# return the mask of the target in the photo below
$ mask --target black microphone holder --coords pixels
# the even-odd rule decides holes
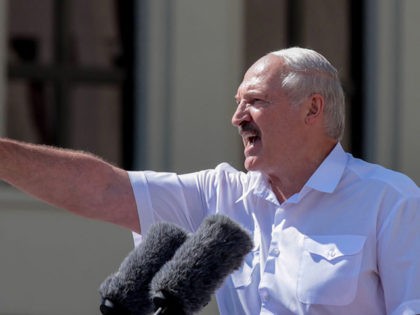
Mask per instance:
[[[101,314],[104,315],[130,315],[129,311],[127,310],[123,307],[119,305],[112,302],[111,300],[107,299],[102,299],[100,307]]]
[[[159,291],[153,295],[152,300],[156,310],[154,314],[152,315],[188,315],[183,309],[181,305],[179,303],[177,299],[167,292]]]

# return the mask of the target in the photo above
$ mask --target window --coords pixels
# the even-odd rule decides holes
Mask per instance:
[[[56,145],[92,152],[116,164],[129,167],[131,162],[132,104],[133,39],[134,1],[94,0],[90,1],[76,0],[39,0],[35,1],[13,0],[8,2],[8,77],[6,103],[6,136],[16,139],[32,142]]]

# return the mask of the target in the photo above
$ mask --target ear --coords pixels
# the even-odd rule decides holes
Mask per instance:
[[[308,102],[306,115],[305,119],[305,123],[308,124],[312,124],[316,122],[320,117],[323,112],[324,108],[324,100],[323,96],[317,93],[310,95]]]

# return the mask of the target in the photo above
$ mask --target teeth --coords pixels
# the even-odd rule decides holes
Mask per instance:
[[[244,140],[247,145],[251,145],[255,144],[256,141],[259,140],[259,137],[257,133],[255,132],[242,132],[242,136]]]
[[[254,144],[257,139],[257,136],[249,136],[247,139],[248,144]]]

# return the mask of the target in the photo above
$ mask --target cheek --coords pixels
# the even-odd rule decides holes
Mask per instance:
[[[268,113],[267,118],[267,126],[276,133],[281,134],[292,134],[299,130],[301,125],[303,121],[300,117],[298,112],[292,111],[284,111],[280,112],[276,111],[271,112],[273,113]]]
[[[265,120],[261,122],[262,130],[262,136],[268,140],[272,140],[284,135],[285,132],[287,132],[287,127],[286,122],[282,121],[283,120],[278,118],[273,115],[271,116],[267,116]]]
[[[282,110],[279,108],[252,108],[252,115],[253,119],[260,129],[262,134],[263,141],[272,142],[294,141],[292,136],[296,134],[299,128],[300,121],[298,112],[291,110]]]
[[[272,152],[269,154],[276,154],[280,151],[283,151],[289,147],[299,142],[299,136],[297,122],[290,119],[290,120],[286,117],[282,117],[277,119],[271,119],[267,120],[264,128],[262,131],[262,140],[265,145],[265,149],[269,151],[266,152]]]

